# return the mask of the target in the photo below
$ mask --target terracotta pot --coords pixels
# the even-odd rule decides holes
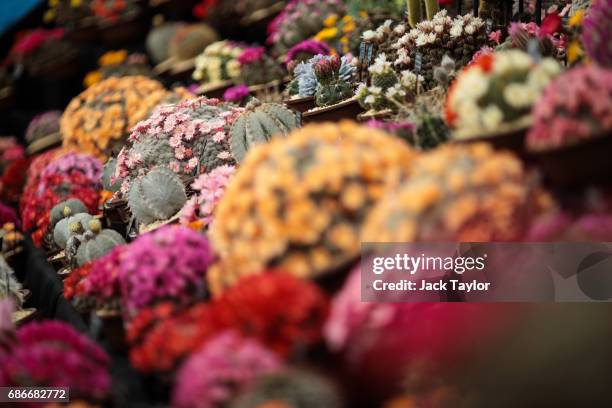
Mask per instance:
[[[114,311],[96,310],[96,316],[102,321],[102,332],[105,338],[108,342],[111,349],[117,352],[124,352],[128,350],[128,347],[126,339],[126,335],[123,323],[123,318],[119,311]]]
[[[592,139],[573,146],[547,151],[531,153],[534,160],[548,182],[557,187],[582,187],[593,184],[610,184],[612,180],[612,165],[610,161],[610,152],[612,152],[612,132],[603,136]]]
[[[314,97],[307,97],[292,99],[288,99],[283,102],[287,107],[296,111],[300,113],[303,113],[315,107]]]
[[[303,124],[321,122],[336,122],[342,120],[356,120],[358,115],[364,111],[355,97],[334,105],[322,108],[316,108],[313,110],[307,111],[302,114],[302,120]]]

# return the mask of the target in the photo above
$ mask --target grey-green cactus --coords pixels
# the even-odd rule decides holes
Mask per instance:
[[[8,264],[5,260],[4,257],[0,257],[0,299],[6,296],[12,298],[16,304],[16,305],[20,309],[24,301],[22,289],[22,286],[16,278],[13,270]]]
[[[68,217],[81,213],[87,213],[88,211],[87,207],[78,199],[70,199],[60,203],[56,205],[51,209],[50,216],[50,229],[54,229],[57,223],[61,220]]]
[[[158,221],[167,220],[177,213],[183,206],[187,200],[187,198],[184,186],[179,176],[168,168],[162,167],[158,167],[153,169],[145,175],[134,180],[131,185],[128,195],[128,204],[132,213],[139,222],[146,225]]]
[[[119,245],[125,244],[125,241],[119,233],[110,229],[102,229],[101,221],[97,219],[93,219],[88,222],[87,229],[83,235],[83,240],[79,246],[76,255],[76,261],[78,266],[80,266],[103,256],[109,252],[115,247]]]
[[[333,105],[348,99],[353,96],[353,87],[345,81],[339,80],[328,84],[320,86],[315,95],[315,102],[317,106],[322,107]]]
[[[449,139],[449,130],[442,117],[428,113],[424,113],[417,121],[416,126],[416,130],[409,141],[412,145],[422,150],[428,150],[436,147]]]
[[[419,22],[425,19],[431,20],[436,13],[440,10],[437,0],[407,0],[408,21],[411,27],[415,27]],[[422,13],[424,9],[425,13]]]
[[[159,63],[165,60],[169,57],[169,44],[171,39],[174,35],[181,24],[179,23],[166,23],[151,30],[146,39],[146,48],[154,63]]]
[[[262,104],[258,99],[253,99],[247,104],[245,112],[240,115],[233,124],[230,130],[231,142],[231,150],[234,157],[237,162],[242,161],[248,150],[255,145],[269,141],[273,137],[284,137],[290,132],[300,126],[300,121],[296,114],[291,110],[280,104],[274,103],[268,103]]]
[[[218,40],[217,33],[206,24],[191,24],[177,28],[170,40],[169,49],[169,56],[182,61],[194,58],[204,51],[208,45]]]
[[[84,226],[94,217],[87,213],[83,212],[61,219],[55,226],[53,232],[53,238],[56,245],[62,249],[66,248],[69,238],[73,235],[84,232]]]
[[[102,182],[103,189],[114,193],[119,190],[121,185],[120,181],[116,181],[114,184],[111,180],[115,173],[117,164],[117,158],[110,158],[104,166],[103,171],[101,183]]]
[[[69,230],[68,237],[66,241],[64,253],[68,262],[71,266],[76,266],[76,257],[78,249],[81,244],[84,240],[84,236],[85,228],[82,222],[76,221],[69,224],[68,230]]]

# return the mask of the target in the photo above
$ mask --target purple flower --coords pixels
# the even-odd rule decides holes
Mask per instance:
[[[178,372],[172,399],[172,406],[176,408],[214,408],[225,404],[235,395],[252,384],[259,376],[279,371],[281,367],[281,362],[277,356],[254,340],[243,338],[233,332],[224,332],[206,342],[203,347],[189,358]]]
[[[229,88],[224,92],[223,99],[229,102],[238,102],[245,98],[249,95],[249,88],[245,85],[234,86]]]
[[[252,48],[247,48],[239,55],[237,59],[241,66],[250,64],[255,63],[261,60],[264,55],[265,51],[264,47],[250,47]]]
[[[310,39],[300,42],[291,48],[288,52],[284,62],[286,66],[287,65],[296,58],[297,55],[302,54],[307,54],[311,56],[320,55],[329,55],[331,51],[329,47],[326,43]]]

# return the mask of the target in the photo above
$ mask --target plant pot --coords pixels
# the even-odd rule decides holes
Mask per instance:
[[[128,345],[126,339],[126,334],[123,323],[123,318],[120,312],[116,311],[96,310],[96,316],[102,321],[102,332],[112,350],[118,352],[124,352],[128,350]]]
[[[370,120],[379,120],[388,119],[392,117],[393,113],[391,110],[387,109],[380,111],[370,111],[364,112],[360,114],[356,117],[359,122],[366,122]]]
[[[128,231],[128,225],[132,217],[131,213],[128,206],[127,200],[120,198],[112,198],[103,204],[103,217],[107,226],[112,229],[118,232],[125,237]]]
[[[223,96],[226,90],[234,84],[230,81],[222,81],[224,82],[219,82],[201,85],[195,93],[199,96],[206,96],[207,98],[211,98],[222,99]]]
[[[511,151],[524,162],[528,162],[530,157],[525,148],[525,139],[528,128],[520,128],[522,129],[508,131],[500,133],[463,139],[454,139],[453,143],[465,143],[463,144],[480,143],[485,142],[491,144],[495,150],[506,151]]]
[[[54,269],[57,273],[68,265],[68,263],[67,259],[63,250],[59,250],[57,251],[53,251],[52,253],[48,254],[48,258],[47,259],[49,263]]]
[[[317,108],[307,111],[302,114],[302,124],[322,122],[336,122],[342,120],[356,120],[357,116],[364,111],[355,97],[334,105],[322,108]]]
[[[612,152],[612,132],[605,135],[575,145],[548,151],[530,153],[533,159],[549,183],[557,187],[583,187],[594,184],[610,184],[612,180],[612,165],[610,161],[610,152]]]
[[[296,111],[302,114],[307,111],[311,110],[315,107],[314,96],[309,96],[311,97],[306,97],[291,99],[284,100],[283,102],[287,107]]]
[[[130,43],[140,39],[144,39],[147,29],[142,12],[135,15],[126,17],[114,22],[104,22],[99,24],[100,34],[101,41],[107,46],[113,47],[124,46],[126,43]]]
[[[192,82],[192,75],[195,68],[195,59],[180,61],[171,58],[161,63],[154,67],[153,71],[157,75],[165,82],[171,84],[178,82],[185,84]]]
[[[270,82],[262,84],[253,85],[248,87],[250,94],[259,100],[263,102],[280,102],[282,98],[281,94],[285,84],[285,80],[275,80]]]

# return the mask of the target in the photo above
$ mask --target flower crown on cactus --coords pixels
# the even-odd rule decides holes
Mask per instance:
[[[325,66],[328,70],[333,67],[338,67],[337,57],[321,55],[317,55],[306,62],[299,63],[294,70],[294,77],[289,87],[289,91],[291,95],[295,95],[302,97],[314,96],[321,85],[315,71],[317,65]],[[336,72],[332,73],[336,80],[348,83],[352,83],[357,70],[350,56],[344,56],[340,58],[340,65]],[[332,64],[332,59],[336,60]]]
[[[138,13],[142,10],[138,0],[91,0],[91,4],[90,7],[93,14],[102,22],[115,22],[125,17],[129,17]]]
[[[612,70],[591,66],[575,67],[553,79],[535,105],[533,110],[534,124],[527,135],[527,145],[530,151],[538,151],[555,149],[575,145],[587,140],[599,137],[609,137],[612,130]]]
[[[324,20],[331,14],[343,15],[345,11],[345,7],[344,2],[337,0],[327,0],[323,1],[313,0],[290,0],[283,10],[268,26],[268,37],[267,42],[273,45],[274,52],[278,55],[285,55],[289,49],[300,42],[309,38],[316,34],[320,29],[324,27]]]
[[[125,142],[132,127],[149,115],[158,104],[172,100],[178,96],[182,99],[188,95],[174,95],[166,90],[160,82],[141,76],[130,76],[118,78],[110,78],[93,85],[71,101],[61,118],[60,124],[65,146],[89,153],[104,159],[116,152]]]
[[[59,26],[78,25],[80,21],[92,15],[90,4],[91,0],[51,0],[46,3],[48,3],[48,7],[43,16],[43,22],[48,23],[54,22]]]
[[[34,141],[58,132],[60,131],[59,122],[62,112],[58,111],[48,111],[35,116],[29,123],[25,134],[25,138],[28,143],[32,143]]]
[[[409,171],[414,152],[401,141],[384,133],[345,122],[338,125],[310,125],[294,132],[285,139],[276,139],[251,151],[237,172],[216,209],[216,221],[210,231],[211,238],[226,264],[221,266],[215,277],[219,283],[218,287],[235,283],[242,275],[258,272],[270,266],[277,267],[299,276],[318,276],[342,266],[353,259],[359,252],[359,232],[361,225],[371,206],[390,188],[395,187]]]
[[[185,101],[175,105],[166,105],[158,107],[148,119],[140,122],[134,127],[129,139],[129,145],[124,147],[119,154],[114,178],[122,181],[121,191],[125,194],[129,191],[130,183],[137,177],[145,174],[155,167],[160,166],[167,167],[185,179],[210,171],[219,166],[227,164],[231,165],[235,163],[232,157],[229,138],[229,131],[232,123],[244,110],[231,104],[222,103],[218,100],[203,97]]]
[[[516,241],[522,238],[536,209],[533,204],[535,191],[534,186],[519,160],[509,153],[497,153],[487,144],[480,143],[469,145],[445,145],[414,160],[412,175],[408,181],[387,195],[372,211],[365,224],[361,241],[366,242],[427,242],[431,241],[454,242]]]
[[[612,68],[612,51],[609,44],[610,38],[610,22],[612,19],[612,0],[598,0],[589,9],[583,21],[582,28],[582,41],[586,52],[589,57],[598,64],[607,68]]]
[[[82,287],[83,295],[92,300],[97,310],[116,311],[121,310],[121,288],[119,278],[120,264],[128,246],[124,245],[116,246],[116,247],[106,255],[90,263],[90,269],[89,274],[82,280]]]
[[[288,52],[284,62],[290,72],[299,63],[308,61],[317,55],[329,55],[331,51],[328,45],[323,42],[310,39],[300,42],[292,47]]]
[[[3,257],[0,257],[0,299],[4,299],[6,297],[10,298],[19,310],[22,306],[24,301],[23,288],[21,284],[17,279],[14,271],[9,265]]]
[[[192,75],[194,80],[204,83],[216,83],[239,78],[241,73],[238,58],[244,51],[244,47],[234,42],[224,40],[213,43],[206,47],[202,54],[198,55],[195,60],[195,69]]]
[[[44,168],[41,173],[41,181],[39,184],[39,190],[43,190],[48,187],[44,181],[55,174],[70,174],[73,172],[80,172],[87,178],[93,181],[97,181],[101,179],[102,175],[102,163],[95,157],[89,154],[85,154],[70,152],[57,158]]]
[[[554,59],[546,58],[538,62],[528,54],[518,50],[510,50],[493,54],[483,54],[457,77],[450,89],[447,97],[445,109],[445,119],[450,126],[455,128],[454,138],[468,138],[510,131],[527,126],[530,122],[530,114],[532,106],[551,79],[561,71],[561,67]]]
[[[282,79],[284,73],[282,67],[268,55],[266,55],[264,47],[251,47],[243,50],[237,59],[240,65],[240,76],[239,81],[247,85],[265,84],[277,80]]]

